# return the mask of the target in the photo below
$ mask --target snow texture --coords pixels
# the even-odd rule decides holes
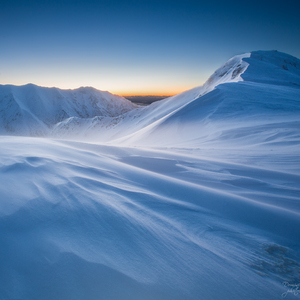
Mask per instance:
[[[0,225],[0,299],[48,300],[115,299],[142,300],[211,299],[289,299],[297,298],[290,286],[300,283],[300,99],[300,63],[298,59],[276,51],[258,51],[234,57],[212,75],[204,85],[145,107],[135,106],[123,98],[89,88],[70,91],[43,88],[31,85],[21,87],[7,86],[0,87]]]

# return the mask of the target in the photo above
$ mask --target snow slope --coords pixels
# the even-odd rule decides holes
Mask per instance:
[[[299,143],[300,97],[300,61],[294,57],[275,51],[258,51],[250,54],[234,57],[212,75],[200,90],[200,95],[185,103],[177,109],[165,115],[156,121],[131,134],[121,138],[118,142],[129,145],[149,146],[153,145],[185,147],[213,147],[220,142],[223,148],[225,142],[229,144],[233,143],[237,147],[247,147],[257,144],[287,143]]]
[[[99,118],[99,117],[88,119],[73,118],[69,120],[62,121],[56,125],[51,136],[54,137],[81,140],[104,142],[113,141],[118,143],[123,141],[132,136],[143,136],[146,131],[156,126],[188,104],[198,98],[212,91],[217,85],[228,82],[237,82],[242,80],[241,75],[247,69],[248,63],[244,62],[243,58],[250,57],[249,53],[243,55],[239,55],[231,59],[214,73],[203,86],[200,86],[161,101],[158,101],[148,106],[131,111],[115,118]],[[132,138],[129,143],[133,143]],[[70,127],[72,131],[70,134]]]
[[[20,87],[19,91],[33,88],[47,94],[38,109],[22,91],[18,97],[14,87],[4,87],[13,90],[14,101],[2,97],[1,117],[3,135],[10,133],[4,127],[6,119],[19,136],[21,127],[26,128],[20,133],[29,135],[46,134],[48,138],[0,136],[0,299],[48,300],[79,300],[120,299],[125,300],[268,299],[296,298],[290,285],[300,283],[300,80],[300,64],[298,59],[279,52],[258,51],[232,58],[211,76],[205,85],[141,108],[116,99],[115,107],[106,108],[101,92],[88,89],[81,100],[74,102],[73,97],[81,97],[80,91],[67,91],[62,105],[56,110],[57,100],[48,103],[49,90],[56,94],[62,91],[35,87]],[[90,99],[90,92],[100,95],[94,108]],[[55,121],[56,112],[68,112],[68,117]],[[14,120],[16,115],[10,112],[19,112],[23,116]],[[87,106],[82,114],[79,107],[83,103]],[[48,106],[50,114],[44,110]]]
[[[231,160],[223,152],[223,158],[189,150],[185,152],[148,150],[66,142],[44,139],[1,137],[1,200],[0,219],[1,282],[0,295],[5,299],[200,299],[234,299],[280,299],[286,288],[282,285],[283,281],[293,282],[299,280],[299,242],[300,230],[299,187],[300,173],[279,168],[263,167]],[[299,164],[299,156],[294,153],[294,158],[289,155],[289,164]],[[256,157],[255,161],[264,161],[264,153]],[[247,156],[239,154],[240,159]]]

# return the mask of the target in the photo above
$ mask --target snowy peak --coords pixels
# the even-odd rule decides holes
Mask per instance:
[[[229,60],[210,77],[203,87],[195,90],[197,96],[190,94],[186,99],[183,95],[177,95],[176,101],[180,102],[180,106],[139,130],[118,141],[122,143],[149,146],[156,145],[172,147],[184,147],[194,145],[194,147],[217,144],[223,141],[240,146],[265,145],[273,143],[279,143],[283,135],[286,143],[291,145],[299,143],[298,138],[299,134],[295,128],[299,127],[300,98],[299,93],[299,60],[289,55],[272,51],[259,51],[236,56]],[[158,109],[162,109],[166,103],[176,100],[171,98],[161,103]]]
[[[244,81],[248,81],[260,83],[264,83],[289,86],[300,86],[300,60],[297,58],[287,54],[275,50],[273,51],[255,51],[253,52],[235,56],[227,61],[227,62],[213,73],[204,85],[205,94],[210,91],[220,84],[232,82]]]
[[[300,60],[297,58],[287,54],[281,52],[275,51],[256,51],[251,53],[250,57],[243,58],[243,60],[249,64],[248,68],[242,76],[243,80],[248,81],[261,83],[265,83],[278,85],[293,86],[300,86]]]
[[[22,86],[0,85],[0,116],[1,134],[41,135],[47,135],[52,126],[71,117],[86,118],[92,118],[97,116],[110,117],[117,117],[136,108],[134,104],[122,97],[114,95],[108,92],[104,92],[88,87],[84,87],[74,90],[61,90],[57,88],[49,88],[41,87],[31,84]]]
[[[246,58],[250,57],[250,53],[247,53],[242,55],[238,55],[230,59],[222,66],[213,73],[209,78],[204,85],[205,92],[207,92],[213,90],[217,85],[230,82],[236,82],[241,81],[243,80],[241,76],[246,70],[249,64],[243,60]]]

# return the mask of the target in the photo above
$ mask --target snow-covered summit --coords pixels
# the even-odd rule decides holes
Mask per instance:
[[[215,71],[204,84],[205,93],[212,90],[217,86],[224,83],[243,81],[247,81],[261,83],[266,83],[279,85],[296,86],[300,86],[300,61],[299,59],[288,54],[274,50],[272,51],[253,51],[253,52],[235,56],[227,61],[226,63]]]
[[[227,61],[226,63],[215,71],[204,84],[204,88],[205,92],[207,92],[213,90],[217,85],[230,82],[237,82],[243,80],[241,76],[246,70],[249,64],[243,60],[245,59],[243,58],[249,58],[251,54],[248,53],[244,54],[235,56]]]
[[[285,136],[285,141],[291,144],[299,143],[297,129],[300,110],[300,76],[300,63],[299,59],[286,54],[275,51],[258,51],[233,57],[213,73],[204,86],[196,90],[198,95],[188,99],[178,95],[176,100],[182,104],[172,111],[138,131],[127,136],[119,141],[130,145],[134,144],[148,146],[157,144],[161,145],[185,147],[193,145],[197,147],[207,144],[218,143],[223,138],[230,144],[235,144],[236,147],[257,144],[264,145],[272,141],[280,143],[280,139]],[[170,99],[162,101],[160,108]]]
[[[247,69],[242,76],[243,80],[248,81],[260,83],[265,83],[278,85],[293,86],[300,87],[300,60],[297,58],[285,53],[279,52],[275,50],[273,51],[257,51],[251,52],[250,57],[243,58],[243,62],[244,61],[249,64]]]
[[[299,59],[288,54],[274,50],[272,51],[253,51],[253,52],[235,56],[227,61],[226,63],[215,71],[204,84],[205,93],[212,90],[217,86],[224,83],[243,81],[291,86],[300,86],[300,61]]]

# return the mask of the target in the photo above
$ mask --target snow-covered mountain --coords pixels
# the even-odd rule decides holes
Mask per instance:
[[[288,142],[292,143],[299,142],[300,112],[300,61],[292,56],[275,51],[258,51],[252,53],[233,57],[212,75],[203,86],[164,101],[150,105],[143,112],[152,122],[144,123],[142,128],[117,140],[128,145],[138,145],[149,146],[154,145],[183,147],[187,146],[202,147],[213,147],[221,142],[243,147],[255,144],[280,143],[282,137]],[[152,118],[152,113],[158,108],[161,115],[155,114],[156,118]],[[173,102],[177,104],[170,112],[166,106],[171,106]]]
[[[17,136],[0,136],[0,299],[47,300],[97,300],[101,299],[130,300],[267,299],[296,298],[300,279],[300,63],[298,59],[276,51],[258,51],[232,58],[214,73],[204,85],[145,107],[137,107],[121,98],[89,88],[70,91],[40,88],[32,85],[22,87],[0,86],[1,134]],[[47,136],[38,138],[16,135]]]
[[[211,76],[205,84],[164,100],[153,103],[149,106],[138,109],[122,115],[116,118],[98,118],[84,119],[74,118],[58,123],[53,132],[53,136],[61,138],[67,138],[76,139],[80,136],[80,140],[84,139],[95,142],[115,142],[120,143],[132,136],[136,136],[135,140],[144,132],[153,127],[179,110],[189,103],[203,95],[213,90],[216,85],[227,82],[237,82],[241,80],[241,75],[249,65],[241,59],[251,56],[248,54],[243,54],[235,57],[231,59]],[[70,132],[70,127],[74,133]],[[132,138],[129,143],[133,143]]]
[[[300,64],[298,59],[289,55],[275,51],[257,51],[232,58],[216,71],[207,81],[204,85],[150,105],[146,107],[138,107],[124,98],[90,88],[81,88],[77,90],[64,90],[44,88],[30,85],[20,87],[8,86],[0,86],[0,110],[1,134],[31,136],[48,136],[58,138],[102,143],[106,142],[130,145],[149,145],[159,143],[163,146],[169,145],[178,146],[193,142],[195,146],[210,143],[215,139],[234,137],[229,131],[244,127],[246,137],[250,133],[247,122],[256,119],[257,131],[269,131],[269,139],[275,136],[276,126],[288,122],[295,122],[293,128],[298,126],[299,112]],[[263,142],[258,139],[257,143]]]
[[[61,90],[57,88],[45,88],[29,84],[24,86],[20,86],[4,85],[0,86],[0,134],[31,136],[47,136],[52,130],[53,126],[60,122],[74,117],[83,119],[97,117],[116,117],[129,111],[137,107],[129,101],[122,97],[110,94],[109,92],[102,92],[90,87],[83,87],[76,90]]]

